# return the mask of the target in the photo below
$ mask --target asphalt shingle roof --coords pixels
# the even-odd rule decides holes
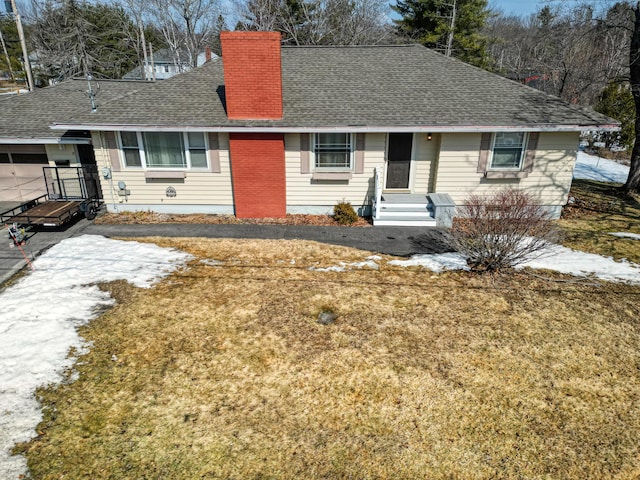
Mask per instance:
[[[54,140],[60,138],[65,132],[51,129],[50,125],[56,120],[77,114],[81,112],[90,112],[92,107],[87,93],[88,87],[86,79],[71,79],[54,86],[36,90],[27,94],[0,97],[0,139],[49,139]],[[100,80],[96,98],[98,104],[107,102],[125,95],[133,93],[150,86],[149,82],[113,80]],[[92,82],[92,88],[96,90],[96,82]]]
[[[127,125],[153,127],[323,127],[332,128],[365,126],[373,128],[382,127],[498,127],[611,126],[618,122],[596,112],[568,104],[560,99],[445,56],[418,45],[401,46],[315,47],[282,47],[282,55],[284,119],[272,121],[228,120],[224,107],[224,79],[221,59],[216,59],[201,67],[158,83],[149,83],[133,88],[127,93],[110,97],[103,90],[97,96],[99,107],[95,113],[84,107],[88,102],[85,96],[82,104],[48,113],[46,120],[64,125],[111,126]]]

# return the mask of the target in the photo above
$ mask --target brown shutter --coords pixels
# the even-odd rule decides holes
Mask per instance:
[[[309,134],[305,133],[300,133],[300,174],[306,174],[310,173],[310,145]]]
[[[489,154],[491,146],[492,133],[486,132],[482,133],[480,145],[480,151],[478,164],[477,169],[477,173],[484,173],[487,171],[488,161]]]
[[[120,171],[121,167],[119,151],[116,139],[116,132],[104,132],[104,136],[112,171]]]
[[[354,172],[357,174],[360,174],[364,173],[364,163],[365,141],[365,133],[357,133],[356,136],[355,164],[355,168]]]
[[[209,132],[208,134],[209,152],[210,172],[215,173],[221,173],[220,163],[219,142],[219,134],[216,132]]]
[[[533,132],[529,134],[529,136],[525,156],[525,160],[523,170],[525,172],[529,172],[529,173],[533,171],[535,155],[538,143],[539,133],[537,132]]]

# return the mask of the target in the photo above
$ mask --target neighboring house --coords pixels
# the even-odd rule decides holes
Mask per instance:
[[[149,63],[145,66],[146,78],[150,80],[164,80],[172,77],[178,74],[191,70],[192,68],[188,60],[188,54],[184,51],[178,60],[169,49],[162,49],[153,54],[153,64],[151,64],[151,57],[147,58]],[[210,48],[207,48],[205,52],[198,53],[197,66],[201,66],[218,56],[212,53]],[[143,79],[142,67],[138,66],[131,71],[124,75],[123,79]]]
[[[558,218],[568,196],[581,129],[615,129],[619,123],[600,114],[565,103],[559,99],[418,46],[281,47],[279,34],[271,32],[225,32],[221,35],[223,56],[197,69],[101,103],[95,113],[85,109],[61,112],[52,123],[54,131],[90,131],[98,165],[104,168],[103,195],[108,211],[139,210],[172,213],[234,213],[239,217],[281,217],[288,213],[328,213],[337,201],[350,201],[362,215],[373,212],[375,224],[433,225],[449,223],[450,204],[462,205],[467,197],[508,186],[529,191]]]
[[[0,201],[11,202],[25,202],[46,193],[42,166],[66,166],[95,165],[95,158],[89,131],[71,130],[67,131],[53,130],[49,127],[57,118],[79,111],[91,112],[91,103],[87,93],[88,88],[87,81],[72,79],[53,87],[37,89],[33,92],[19,95],[0,97]],[[93,87],[97,91],[95,100],[98,104],[134,91],[138,88],[147,88],[153,84],[146,82],[116,81],[101,81],[98,87],[94,82]]]

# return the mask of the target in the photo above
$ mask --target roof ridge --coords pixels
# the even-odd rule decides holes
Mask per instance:
[[[358,49],[363,48],[395,48],[418,47],[424,47],[420,44],[413,43],[411,44],[389,44],[367,45],[282,45],[281,48],[286,49],[299,49],[303,48],[316,49],[343,48],[347,49],[348,48]]]

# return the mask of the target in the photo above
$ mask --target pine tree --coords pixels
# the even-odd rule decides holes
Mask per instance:
[[[616,142],[630,150],[633,146],[635,137],[634,133],[635,123],[635,107],[632,93],[628,83],[610,82],[601,94],[597,104],[596,103],[595,110],[621,122],[621,131],[607,134],[607,143],[609,147]]]
[[[487,7],[487,0],[397,0],[396,5],[392,7],[402,18],[394,21],[398,33],[402,36],[418,42],[428,47],[444,53],[447,49],[450,32],[453,24],[453,34],[452,55],[466,62],[479,66],[486,66],[488,60],[486,49],[486,39],[481,33],[489,14]]]

